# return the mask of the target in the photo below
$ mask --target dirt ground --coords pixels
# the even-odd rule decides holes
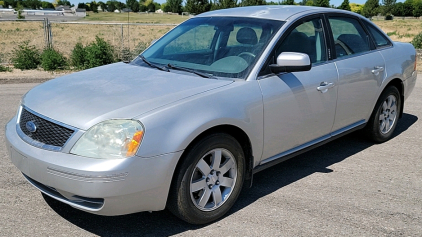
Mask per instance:
[[[37,83],[42,82],[61,76],[68,74],[74,72],[72,71],[68,71],[50,72],[44,71],[40,69],[34,70],[24,70],[24,71],[17,69],[16,69],[11,72],[0,72],[0,84],[5,84],[26,83]]]

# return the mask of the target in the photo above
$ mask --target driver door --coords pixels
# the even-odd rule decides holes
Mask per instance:
[[[334,121],[337,96],[337,85],[338,75],[335,65],[328,60],[327,56],[326,35],[323,26],[322,17],[312,17],[296,23],[288,32],[287,36],[283,38],[271,56],[275,58],[282,52],[299,52],[308,54],[312,63],[311,71],[275,74],[271,73],[260,77],[258,81],[262,89],[264,109],[264,149],[261,164],[271,161],[306,147],[330,137],[330,132]],[[331,83],[326,90],[322,90],[320,85]]]

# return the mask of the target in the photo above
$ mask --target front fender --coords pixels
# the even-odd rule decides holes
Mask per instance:
[[[263,138],[263,108],[261,91],[257,81],[236,81],[227,86],[200,94],[171,104],[165,107],[157,109],[136,118],[144,124],[145,130],[145,134],[141,145],[138,152],[138,156],[145,157],[150,157],[162,154],[184,150],[193,140],[203,132],[213,127],[220,125],[233,125],[243,130],[248,136],[251,142],[253,155],[257,164],[262,156]]]

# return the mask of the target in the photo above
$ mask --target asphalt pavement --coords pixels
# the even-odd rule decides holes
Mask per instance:
[[[15,115],[21,95],[37,84],[0,84],[0,236],[206,236],[422,236],[422,121],[422,79],[419,75],[415,90],[405,103],[404,114],[398,125],[393,139],[382,144],[374,144],[363,139],[360,133],[353,133],[281,164],[256,174],[252,188],[243,190],[237,202],[230,212],[222,219],[209,225],[197,226],[184,223],[167,211],[139,213],[114,217],[104,217],[86,213],[45,197],[29,184],[9,160],[5,145],[4,125]]]

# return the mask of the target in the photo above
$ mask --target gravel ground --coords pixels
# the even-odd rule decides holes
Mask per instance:
[[[184,223],[173,216],[167,211],[148,213],[140,213],[115,217],[105,217],[88,214],[42,196],[38,191],[25,181],[21,174],[10,161],[6,152],[4,142],[4,125],[15,114],[21,95],[37,84],[0,84],[0,236],[200,236],[421,236],[422,230],[422,123],[419,119],[422,115],[422,85],[420,76],[415,89],[405,104],[405,112],[397,127],[394,138],[387,142],[376,145],[362,139],[360,133],[353,133],[288,161],[259,173],[254,176],[254,186],[250,189],[244,189],[232,210],[222,219],[209,225],[195,226]]]

